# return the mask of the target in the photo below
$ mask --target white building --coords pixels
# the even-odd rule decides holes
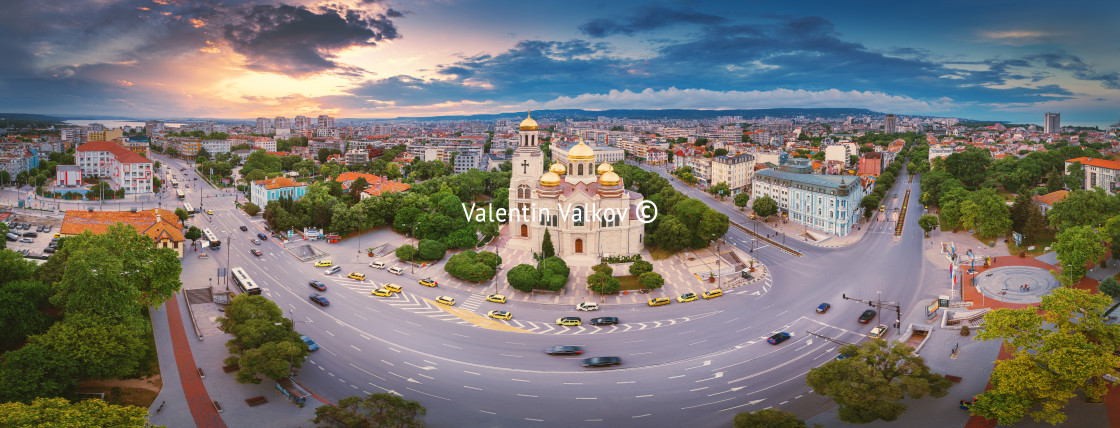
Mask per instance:
[[[748,154],[742,154],[734,156],[719,156],[711,158],[711,177],[710,182],[713,186],[723,182],[728,183],[732,194],[722,196],[731,196],[745,192],[749,192],[753,175],[755,163],[754,157]]]
[[[1084,157],[1069,159],[1065,161],[1065,170],[1068,175],[1069,167],[1075,162],[1080,162],[1084,171],[1083,190],[1091,190],[1095,187],[1100,187],[1110,194],[1116,194],[1120,188],[1120,162],[1109,160]]]
[[[768,169],[755,172],[751,196],[756,199],[766,195],[776,201],[781,212],[788,213],[789,220],[833,235],[846,236],[858,223],[859,204],[864,194],[857,177],[809,174],[811,168],[804,159],[791,159],[789,163],[778,169]]]
[[[219,140],[215,139],[216,140],[201,140],[202,148],[206,150],[209,154],[224,153],[228,153],[231,146],[229,140],[223,139]]]
[[[82,173],[82,177],[97,177],[107,181],[113,190],[124,189],[126,194],[153,194],[153,162],[115,143],[106,141],[96,141],[81,145],[77,149],[76,162]]]

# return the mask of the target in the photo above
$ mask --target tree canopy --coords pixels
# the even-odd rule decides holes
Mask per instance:
[[[320,406],[316,410],[316,415],[312,422],[319,424],[336,423],[343,427],[350,428],[383,427],[414,428],[424,427],[423,416],[427,414],[425,407],[418,401],[407,400],[396,395],[387,393],[374,393],[364,397],[353,396],[344,398],[338,401],[337,405]]]
[[[151,427],[148,423],[148,409],[135,406],[121,406],[109,404],[101,400],[91,399],[72,403],[64,398],[41,398],[35,400],[30,404],[15,402],[0,404],[0,426],[20,427],[24,426],[45,427],[78,427],[135,428]]]

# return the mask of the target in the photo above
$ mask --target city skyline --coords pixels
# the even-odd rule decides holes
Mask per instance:
[[[1000,5],[944,3],[916,16],[902,4],[877,2],[859,10],[828,2],[747,5],[728,2],[704,2],[686,7],[665,3],[534,3],[451,1],[404,3],[384,1],[284,2],[126,0],[95,3],[17,1],[8,7],[15,20],[0,30],[0,51],[8,60],[0,68],[0,86],[6,91],[0,110],[28,113],[118,115],[132,117],[211,117],[244,118],[324,114],[351,119],[497,113],[535,109],[721,109],[853,107],[888,113],[958,117],[1042,124],[1044,112],[1061,112],[1063,124],[1105,126],[1120,119],[1120,62],[1113,41],[1120,33],[1108,21],[1120,7],[1104,1],[1082,1],[1051,8],[1026,5],[1010,10]]]

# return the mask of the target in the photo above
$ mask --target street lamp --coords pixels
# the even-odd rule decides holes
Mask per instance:
[[[227,263],[226,267],[227,271],[227,275],[229,274],[230,264],[230,254],[232,251],[232,233],[231,231],[227,238],[227,244],[230,248],[227,248]],[[228,292],[228,277],[226,283],[226,289]]]

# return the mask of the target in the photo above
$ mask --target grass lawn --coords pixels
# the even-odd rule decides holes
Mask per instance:
[[[1052,232],[1050,235],[1036,240],[1034,243],[1030,243],[1024,242],[1024,247],[1019,247],[1015,245],[1014,240],[1009,239],[1007,245],[1009,250],[1012,255],[1018,255],[1020,251],[1025,251],[1027,257],[1037,257],[1047,252],[1044,248],[1053,246],[1056,240]],[[1036,248],[1033,250],[1028,250],[1027,248],[1033,245]]]
[[[667,259],[675,253],[657,248],[650,248],[651,257],[654,261]]]
[[[645,288],[638,280],[636,276],[631,275],[622,276],[616,277],[620,283],[620,290],[640,290]]]

